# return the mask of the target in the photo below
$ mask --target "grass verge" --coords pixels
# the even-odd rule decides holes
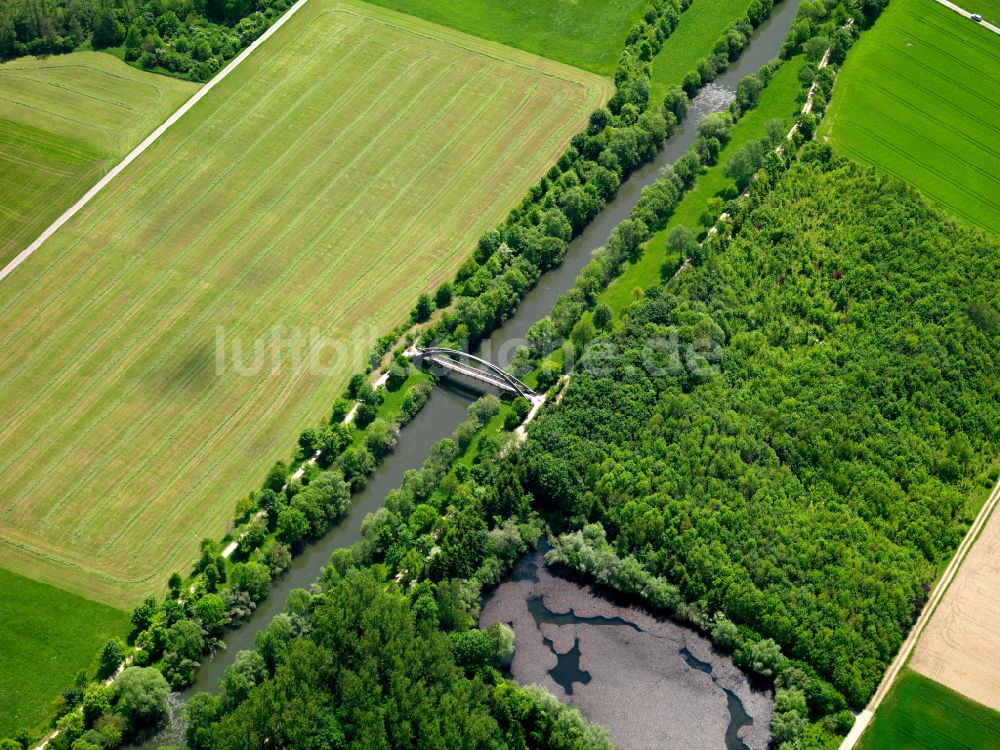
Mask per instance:
[[[677,27],[667,40],[653,61],[651,81],[651,100],[660,102],[669,88],[680,84],[685,74],[694,68],[698,60],[711,55],[713,46],[728,25],[745,14],[750,4],[749,0],[694,0],[690,7],[682,13]]]

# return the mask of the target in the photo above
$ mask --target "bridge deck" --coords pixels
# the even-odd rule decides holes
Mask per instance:
[[[483,382],[493,387],[516,395],[520,395],[513,387],[501,378],[497,377],[478,369],[443,356],[424,355],[424,361],[478,381]]]

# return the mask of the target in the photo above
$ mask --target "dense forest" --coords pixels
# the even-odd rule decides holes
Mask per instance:
[[[207,81],[230,59],[262,33],[291,4],[293,0],[6,0],[0,6],[0,57],[69,52],[88,42],[93,48],[118,52],[127,61],[142,67],[197,81]]]
[[[870,696],[926,598],[937,567],[951,554],[970,518],[969,497],[998,478],[989,468],[1000,442],[996,372],[1000,366],[1000,283],[993,271],[1000,253],[996,240],[949,220],[903,184],[831,157],[826,147],[810,146],[803,160],[782,175],[756,206],[736,214],[734,238],[721,233],[707,243],[701,264],[668,285],[652,287],[585,350],[559,409],[547,409],[532,430],[524,455],[526,486],[555,522],[568,529],[599,522],[619,557],[634,556],[648,572],[670,582],[706,616],[718,611],[779,643],[786,654],[813,666],[858,707]],[[757,193],[770,177],[759,174]]]
[[[989,464],[1000,439],[994,374],[1000,354],[996,279],[988,274],[1000,247],[981,232],[957,225],[901,183],[834,157],[826,146],[806,145],[800,158],[756,173],[751,195],[735,203],[731,227],[709,238],[693,267],[665,284],[654,285],[585,342],[559,404],[544,410],[519,451],[506,433],[443,443],[363,525],[364,540],[337,554],[313,597],[302,593],[258,640],[257,654],[236,659],[264,665],[248,684],[231,672],[218,699],[204,695],[189,704],[194,745],[206,747],[264,746],[295,721],[321,716],[348,747],[366,747],[400,705],[431,707],[460,696],[464,706],[452,716],[466,743],[480,738],[499,747],[598,747],[606,740],[572,715],[537,723],[559,708],[543,695],[500,680],[495,669],[510,647],[502,630],[480,631],[473,626],[480,597],[541,534],[544,520],[558,533],[550,557],[703,630],[741,666],[777,688],[772,736],[781,748],[832,748],[854,720],[846,706],[864,704],[914,619],[939,566],[955,546],[971,513],[969,497],[997,476]],[[433,696],[416,685],[429,668],[408,650],[416,637],[447,669]],[[471,407],[473,425],[497,413],[493,396]],[[382,606],[400,623],[385,632]],[[349,687],[378,696],[363,705]],[[419,724],[419,709],[404,722],[407,733]],[[350,711],[328,718],[334,705],[351,705]],[[414,695],[395,694],[396,679]],[[304,625],[292,615],[311,610]],[[471,450],[472,462],[454,460]]]
[[[406,597],[370,573],[347,569],[343,575],[328,567],[319,596],[300,590],[294,592],[285,611],[259,636],[257,652],[245,652],[228,671],[221,696],[199,695],[188,704],[187,742],[194,748],[294,747],[336,750],[340,748],[551,748],[555,750],[611,749],[603,730],[586,724],[576,712],[539,690],[526,690],[502,679],[496,667],[513,650],[513,631],[499,624],[484,632],[474,628],[458,587],[418,588]]]

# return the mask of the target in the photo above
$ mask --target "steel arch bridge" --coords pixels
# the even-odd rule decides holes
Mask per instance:
[[[463,351],[441,347],[415,348],[416,356],[446,369],[481,381],[529,400],[537,394],[522,381],[490,362]],[[466,362],[482,366],[486,371],[466,364]]]

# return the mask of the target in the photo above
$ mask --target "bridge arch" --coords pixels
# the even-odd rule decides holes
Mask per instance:
[[[492,374],[504,381],[512,391],[528,400],[535,396],[535,392],[519,379],[492,363],[469,353],[444,347],[431,347],[423,349],[416,347],[416,355],[422,357],[446,357],[457,360],[465,360],[483,366]]]

